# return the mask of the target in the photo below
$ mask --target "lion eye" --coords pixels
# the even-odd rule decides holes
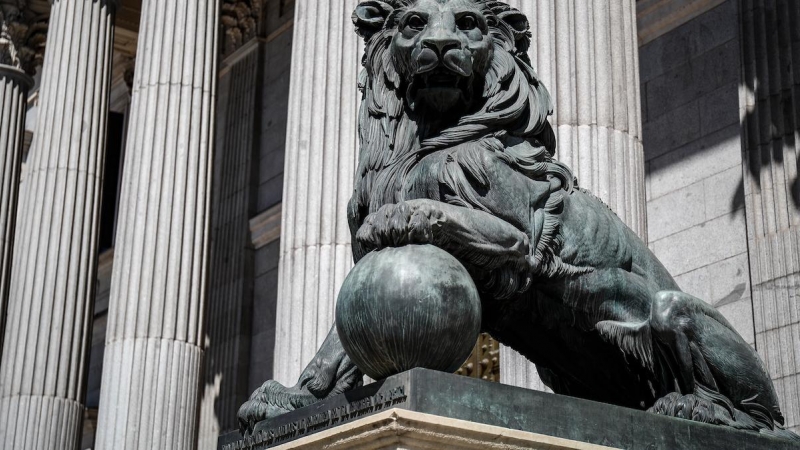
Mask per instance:
[[[413,16],[408,20],[407,25],[409,27],[415,30],[421,30],[425,28],[426,24],[424,20],[419,16]]]
[[[474,16],[468,15],[462,17],[457,21],[457,25],[460,30],[467,31],[477,28],[477,21]]]

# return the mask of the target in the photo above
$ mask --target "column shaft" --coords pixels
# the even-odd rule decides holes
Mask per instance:
[[[50,25],[40,93],[41,101],[37,129],[28,159],[17,221],[9,299],[9,312],[0,375],[0,448],[19,449],[68,449],[77,447],[84,406],[88,346],[90,342],[97,259],[97,245],[113,36],[114,5],[104,0],[55,0],[52,5]]]
[[[624,222],[646,241],[646,215],[643,149],[641,139],[641,104],[635,0],[507,0],[509,4],[520,9],[529,19],[534,38],[530,53],[534,67],[551,93],[555,108],[551,121],[557,134],[558,142],[557,158],[573,169],[582,187],[590,190],[608,204]],[[518,354],[504,347],[501,352],[501,379],[506,383],[532,388],[543,388],[534,367]]]
[[[0,352],[2,348],[11,270],[11,264],[18,197],[21,161],[25,128],[25,120],[28,90],[33,86],[33,80],[20,69],[0,64]]]
[[[348,18],[359,1],[306,0],[296,3],[288,124],[279,277],[274,379],[292,386],[305,365],[312,359],[333,324],[334,307],[339,288],[353,264],[349,230],[346,217],[347,205],[353,190],[353,180],[357,159],[357,114],[360,101],[357,86],[360,59],[359,42]]]
[[[207,276],[211,166],[215,101],[219,0],[143,1],[122,191],[109,308],[96,447],[100,449],[182,450],[195,448],[203,334],[203,322]]]

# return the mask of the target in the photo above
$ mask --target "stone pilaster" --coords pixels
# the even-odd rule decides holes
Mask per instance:
[[[553,96],[555,111],[551,120],[558,137],[557,158],[573,169],[581,185],[600,197],[646,242],[646,215],[643,150],[641,140],[641,101],[635,0],[601,1],[573,0],[506,0],[528,16],[533,34],[533,42],[530,53],[534,67]],[[524,387],[542,388],[534,367],[513,351],[503,348],[501,355],[501,380]]]
[[[312,359],[331,327],[338,290],[353,264],[349,230],[346,217],[347,203],[352,193],[357,154],[357,114],[359,103],[357,84],[360,59],[359,43],[349,18],[358,1],[303,0],[296,3],[286,155],[278,297],[274,379],[292,386],[305,365]]]
[[[762,357],[773,379],[789,428],[797,432],[800,428],[800,301],[800,182],[798,176],[798,133],[800,129],[800,62],[796,59],[800,51],[800,4],[787,0],[770,1],[740,0],[741,10],[744,73],[744,85],[741,90],[742,120],[744,127],[744,187],[757,350]]]
[[[215,154],[210,268],[206,329],[207,338],[204,359],[202,394],[198,438],[198,450],[216,450],[219,433],[238,428],[237,410],[249,397],[249,362],[251,358],[251,324],[253,319],[254,251],[250,235],[250,218],[256,214],[258,158],[263,88],[262,74],[264,46],[255,38],[223,61],[218,91],[220,100],[217,109],[217,150]],[[254,348],[256,352],[268,352],[272,349]]]
[[[0,373],[0,448],[19,449],[71,449],[77,446],[83,416],[87,365],[96,275],[98,227],[102,183],[115,5],[107,0],[54,0],[52,4],[48,49],[43,67],[38,127],[28,159],[16,226],[7,324]]]
[[[108,317],[96,446],[100,450],[147,449],[194,449],[196,441],[207,277],[215,93],[216,89],[219,0],[147,0],[143,2],[121,197]]]
[[[11,271],[11,263],[20,175],[20,170],[25,128],[25,116],[27,109],[27,92],[33,85],[33,80],[19,68],[0,64],[0,349],[2,349],[3,338]]]

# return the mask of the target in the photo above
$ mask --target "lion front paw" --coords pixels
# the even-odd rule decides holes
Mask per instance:
[[[655,414],[700,422],[704,423],[715,424],[719,422],[716,415],[716,409],[713,403],[707,400],[698,397],[692,394],[684,396],[674,392],[658,400],[648,411]]]
[[[253,393],[248,401],[241,406],[238,412],[238,418],[240,430],[243,435],[254,430],[255,425],[261,421],[274,418],[296,409],[295,405],[301,405],[305,403],[310,394],[300,391],[295,388],[288,388],[275,381],[271,380],[260,387]]]
[[[238,417],[241,434],[252,432],[256,424],[262,421],[280,416],[290,411],[264,401],[258,400],[249,400],[241,406],[238,412]]]
[[[388,247],[396,247],[413,244],[424,244],[433,243],[435,230],[443,218],[443,214],[428,201],[411,201],[386,205],[367,217],[357,233],[356,239],[367,251],[378,250]]]

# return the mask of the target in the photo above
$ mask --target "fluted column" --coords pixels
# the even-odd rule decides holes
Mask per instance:
[[[203,321],[207,281],[209,214],[217,57],[219,0],[147,0],[143,2],[124,171],[109,307],[96,447],[101,450],[146,449],[195,449],[203,338]]]
[[[19,185],[21,161],[25,128],[25,115],[27,111],[27,92],[33,85],[33,80],[20,69],[7,65],[0,64],[0,352],[3,344],[4,329],[11,272],[11,262]]]
[[[509,4],[518,8],[528,16],[533,34],[533,42],[530,53],[534,67],[552,94],[555,112],[551,120],[558,137],[557,158],[573,169],[582,187],[590,190],[604,200],[628,226],[646,241],[646,213],[644,175],[644,158],[641,137],[639,66],[635,0],[507,0]],[[530,388],[543,388],[534,367],[516,353],[504,347],[501,353],[501,378],[504,382]]]
[[[745,168],[743,175],[756,340],[756,347],[771,374],[789,430],[800,431],[800,316],[798,293],[800,289],[800,153],[798,138],[800,131],[800,39],[800,3],[792,0],[740,0],[741,10],[743,53],[742,121],[744,125]]]
[[[90,342],[97,259],[98,228],[102,184],[115,3],[104,0],[54,0],[52,7],[40,93],[41,101],[37,128],[26,166],[26,180],[21,190],[21,206],[17,219],[9,297],[9,310],[0,373],[0,449],[69,449],[77,447],[84,407],[88,347]]]
[[[346,214],[348,201],[352,193],[357,154],[357,113],[359,102],[357,83],[360,65],[359,44],[350,19],[358,0],[305,0],[296,2],[287,139],[279,277],[275,358],[275,380],[293,385],[302,369],[312,358],[326,336],[333,322],[335,302],[340,286],[353,264]]]

